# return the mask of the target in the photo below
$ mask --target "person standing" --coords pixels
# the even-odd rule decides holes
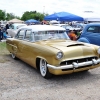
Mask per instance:
[[[1,26],[0,29],[0,42],[3,38],[3,34]]]
[[[68,35],[72,41],[73,40],[76,41],[77,39],[77,34],[76,36],[75,31],[71,30],[68,34]]]
[[[5,27],[6,33],[7,34],[8,34],[7,29],[9,29],[9,25],[7,23]]]
[[[1,21],[0,23],[0,28],[1,26]]]
[[[9,26],[10,25],[6,24],[6,30],[9,29]]]

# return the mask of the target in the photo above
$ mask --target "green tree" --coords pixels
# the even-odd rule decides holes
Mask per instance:
[[[10,20],[15,18],[20,19],[20,17],[16,16],[12,13],[7,13],[6,16],[6,20]]]
[[[0,20],[10,20],[14,18],[16,18],[20,19],[20,17],[16,16],[12,13],[6,13],[5,11],[1,10],[0,11]]]
[[[5,20],[6,15],[5,11],[1,10],[0,11],[0,20]]]
[[[44,14],[40,13],[36,11],[29,11],[31,12],[28,11],[24,12],[24,13],[21,18],[21,19],[25,21],[29,19],[33,19],[41,21],[44,19]]]

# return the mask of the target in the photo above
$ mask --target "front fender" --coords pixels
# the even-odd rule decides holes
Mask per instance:
[[[82,38],[84,37],[80,38],[76,41],[82,42],[89,43],[90,43],[88,39],[86,38]]]

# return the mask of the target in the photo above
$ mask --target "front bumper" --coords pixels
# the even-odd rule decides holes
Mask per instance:
[[[48,64],[47,65],[48,68],[57,69],[66,69],[75,68],[73,69],[78,68],[83,66],[87,66],[91,65],[89,66],[93,65],[93,66],[100,63],[100,59],[96,60],[97,59],[92,59],[92,61],[83,62],[81,63],[73,62],[73,64],[60,66],[55,66]]]

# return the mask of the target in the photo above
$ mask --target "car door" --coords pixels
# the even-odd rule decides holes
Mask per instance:
[[[15,37],[14,42],[14,46],[18,48],[15,48],[17,52],[16,51],[16,56],[17,54],[18,58],[23,59],[23,47],[24,49],[23,40],[25,35],[25,31],[26,30],[22,29],[21,30],[20,29]]]
[[[85,32],[83,37],[86,37],[89,41],[92,45],[93,44],[100,45],[100,27],[98,26],[90,26],[90,28],[89,26],[86,32],[86,34]]]
[[[35,66],[35,58],[34,54],[35,56],[34,49],[34,45],[36,44],[33,43],[34,39],[33,34],[31,29],[24,29],[24,33],[25,33],[22,41],[21,39],[19,43],[18,42],[19,54],[21,59],[29,64],[33,66],[34,64]]]

